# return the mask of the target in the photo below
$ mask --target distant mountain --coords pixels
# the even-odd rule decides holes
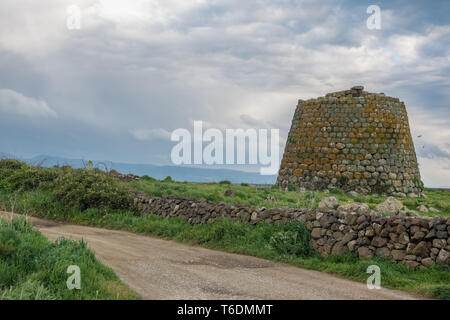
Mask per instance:
[[[268,184],[274,184],[276,180],[276,175],[268,176],[261,175],[258,173],[254,173],[228,169],[219,169],[199,168],[184,166],[162,166],[147,164],[132,164],[107,161],[93,161],[95,167],[108,170],[114,169],[120,173],[127,174],[131,173],[140,176],[147,175],[160,180],[170,176],[176,181],[205,182],[218,182],[224,180],[228,180],[233,183]],[[72,159],[60,157],[41,155],[28,159],[16,157],[5,153],[0,153],[0,158],[13,158],[35,165],[40,165],[46,167],[51,167],[57,165],[68,165],[74,168],[84,168],[87,162],[80,159]]]

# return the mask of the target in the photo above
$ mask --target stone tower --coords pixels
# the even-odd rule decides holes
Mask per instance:
[[[379,94],[366,92],[362,86],[357,86],[348,90],[331,93],[317,99],[299,100],[293,119],[276,184],[285,187],[293,185],[315,190],[338,188],[347,191],[353,190],[357,192],[402,195],[420,195],[423,187],[421,180],[413,143],[411,136],[405,104],[398,99]]]

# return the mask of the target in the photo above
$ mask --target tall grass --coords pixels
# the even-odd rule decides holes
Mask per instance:
[[[152,179],[143,179],[130,183],[134,188],[143,192],[146,194],[156,196],[169,195],[190,197],[195,198],[204,198],[211,201],[238,204],[244,204],[259,207],[264,207],[269,208],[286,206],[286,207],[315,209],[319,202],[326,197],[333,196],[337,198],[341,204],[356,202],[367,203],[372,210],[378,204],[386,200],[385,196],[364,195],[362,194],[355,197],[350,196],[341,190],[337,189],[332,190],[328,193],[308,190],[301,192],[295,188],[291,191],[287,191],[282,188],[275,186],[256,186],[245,184],[235,185],[220,183],[191,183],[185,182],[163,181]],[[425,192],[428,198],[418,198],[414,199],[404,198],[398,198],[410,209],[415,210],[421,204],[438,209],[439,213],[427,212],[429,213],[418,213],[424,216],[450,216],[450,190],[438,190],[426,189]],[[230,197],[225,196],[225,192],[229,189],[234,190],[234,196]]]
[[[78,211],[71,209],[66,209],[61,204],[53,203],[47,193],[34,191],[23,193],[17,197],[16,212],[26,213],[42,217],[70,221],[76,223],[112,229],[120,229],[204,247],[231,252],[250,255],[262,258],[288,263],[293,265],[330,273],[359,281],[365,281],[368,276],[366,272],[368,266],[375,264],[381,268],[382,280],[382,286],[390,288],[406,290],[432,297],[450,299],[450,273],[448,267],[436,266],[422,270],[418,270],[377,257],[369,259],[360,259],[353,254],[324,258],[314,253],[309,246],[309,233],[301,223],[293,222],[282,225],[271,225],[264,223],[253,225],[223,219],[211,224],[192,225],[179,218],[166,219],[156,215],[138,216],[130,211],[111,211],[105,214],[102,210],[93,208],[83,211]],[[5,193],[0,193],[0,207],[5,210],[10,210],[5,203],[8,197]]]
[[[101,264],[95,257],[92,251],[88,249],[84,241],[73,241],[61,238],[51,243],[28,223],[24,218],[7,221],[0,218],[0,300],[21,299],[33,300],[100,299],[131,299],[139,297],[122,283],[111,269]],[[68,290],[66,282],[68,277],[67,268],[71,265],[77,265],[81,272],[81,290]]]

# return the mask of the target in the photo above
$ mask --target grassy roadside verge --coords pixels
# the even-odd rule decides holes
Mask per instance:
[[[212,224],[192,226],[179,218],[165,219],[154,215],[138,216],[132,212],[123,210],[110,210],[106,212],[101,209],[92,209],[80,210],[73,207],[68,207],[52,199],[51,192],[40,190],[35,190],[16,193],[0,192],[0,209],[63,221],[112,229],[120,229],[214,249],[255,256],[262,258],[288,263],[297,266],[329,273],[350,279],[365,282],[368,277],[366,271],[368,266],[376,264],[381,268],[382,282],[383,287],[408,291],[430,297],[445,299],[450,299],[450,272],[448,268],[440,266],[435,266],[422,270],[414,270],[409,267],[399,264],[395,264],[382,258],[360,259],[351,254],[344,256],[332,256],[325,259],[313,253],[309,246],[309,234],[302,224],[292,223],[283,226],[263,224],[252,225],[229,221],[225,219]]]
[[[139,296],[124,284],[120,280],[110,268],[103,265],[96,259],[92,251],[87,248],[86,243],[79,241],[73,241],[61,238],[54,242],[49,242],[40,232],[36,230],[23,218],[8,220],[0,219],[0,300],[66,300],[117,299],[139,299]],[[80,268],[81,289],[68,290],[66,282],[69,276],[66,269],[73,264]]]
[[[211,201],[218,202],[220,201],[235,204],[242,204],[259,207],[265,207],[267,208],[284,206],[296,208],[307,208],[314,209],[322,199],[331,196],[338,198],[340,204],[345,204],[353,202],[367,203],[371,209],[381,202],[385,201],[387,197],[361,194],[353,197],[338,189],[332,190],[328,193],[320,191],[308,191],[300,192],[297,187],[292,186],[290,191],[286,191],[276,186],[256,186],[244,184],[240,185],[234,185],[230,184],[226,181],[219,183],[200,183],[178,182],[172,181],[171,179],[159,180],[143,177],[138,181],[134,181],[130,183],[132,187],[149,195],[157,196],[166,195],[182,196],[196,198],[204,198]],[[425,192],[428,198],[398,198],[407,207],[412,210],[417,210],[418,205],[424,205],[429,208],[432,207],[439,210],[439,212],[418,213],[423,216],[450,216],[450,190],[426,189]],[[234,195],[231,197],[224,196],[227,190],[232,190]]]

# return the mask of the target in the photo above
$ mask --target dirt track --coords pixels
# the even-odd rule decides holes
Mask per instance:
[[[84,239],[102,262],[112,268],[120,278],[145,299],[414,299],[421,298],[404,292],[385,289],[369,290],[365,284],[343,279],[324,273],[299,268],[258,258],[221,252],[135,234],[123,231],[116,231],[55,222],[36,218],[30,218],[31,222],[46,236],[52,241],[61,236],[74,239]],[[0,217],[10,218],[11,214],[0,211]]]

